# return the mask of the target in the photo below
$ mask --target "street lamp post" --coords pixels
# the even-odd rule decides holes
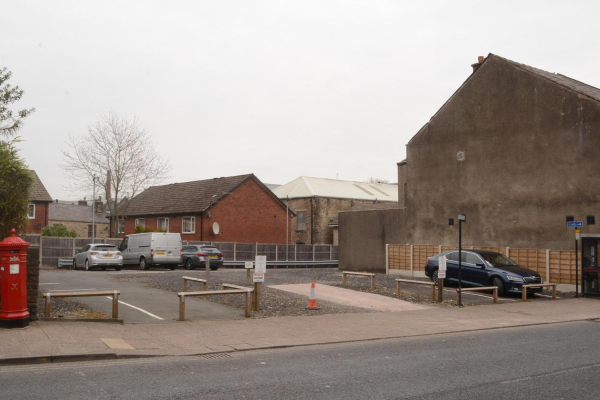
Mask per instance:
[[[95,241],[95,189],[96,177],[94,174],[93,179],[93,188],[92,209],[92,243],[96,242]]]
[[[289,237],[288,239],[289,233],[289,196],[286,196],[286,261],[288,261],[289,253],[288,249]]]
[[[458,274],[459,282],[458,305],[459,307],[463,307],[462,300],[462,278],[461,274],[462,270],[462,223],[466,221],[466,215],[462,214],[458,214],[459,226],[459,258],[458,262],[459,264]]]

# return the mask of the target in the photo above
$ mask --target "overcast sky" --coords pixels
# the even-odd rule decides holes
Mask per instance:
[[[362,181],[374,176],[397,182],[396,163],[405,157],[405,145],[470,74],[478,56],[492,53],[600,87],[599,1],[428,1],[222,1],[3,1],[0,28],[0,64],[13,72],[10,83],[20,85],[26,93],[16,108],[35,107],[38,111],[29,117],[19,134],[24,140],[19,146],[30,168],[36,170],[53,198],[74,199],[91,194],[66,191],[68,182],[60,166],[68,135],[85,135],[88,126],[110,110],[128,117],[137,116],[152,136],[155,145],[172,166],[171,183],[254,172],[263,182],[285,184],[301,175]]]

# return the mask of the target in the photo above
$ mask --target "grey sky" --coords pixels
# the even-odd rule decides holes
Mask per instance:
[[[471,1],[402,2],[398,1],[137,1],[115,2],[43,1],[3,2],[0,29],[0,64],[13,72],[11,83],[20,85],[26,93],[18,108],[37,107],[37,112],[29,117],[20,133],[23,141],[19,146],[29,166],[37,171],[53,198],[73,199],[90,194],[66,192],[67,183],[60,166],[68,134],[85,135],[88,126],[109,110],[128,116],[137,115],[172,166],[172,183],[253,172],[264,182],[283,184],[302,175],[357,180],[379,177],[396,182],[396,163],[405,157],[405,144],[471,73],[470,64],[489,52],[542,69],[563,74],[592,85],[600,87],[599,1]]]

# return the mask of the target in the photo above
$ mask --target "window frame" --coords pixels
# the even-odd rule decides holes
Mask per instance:
[[[194,234],[197,232],[195,231],[196,225],[196,217],[194,216],[184,216],[186,217],[182,217],[182,234]],[[184,230],[185,222],[186,219],[191,219],[191,222],[192,230],[187,232]]]
[[[305,232],[306,230],[306,222],[307,212],[305,211],[297,211],[296,222],[296,231],[299,232]],[[300,217],[301,213],[304,217],[304,219],[302,229],[300,226]]]
[[[165,221],[166,223],[166,228],[165,230],[168,234],[169,230],[169,218],[167,217],[157,217],[157,229],[160,228],[161,228],[160,223],[160,221],[161,219]]]
[[[136,218],[135,221],[135,227],[140,226],[142,226],[144,228],[146,227],[145,218]],[[140,223],[140,221],[143,221],[143,223]]]
[[[124,218],[120,217],[117,220],[117,234],[123,234],[125,230],[125,223]]]
[[[28,219],[35,219],[36,211],[36,207],[35,203],[29,203],[28,206]],[[29,207],[32,206],[33,208],[33,215],[30,215],[29,211]]]

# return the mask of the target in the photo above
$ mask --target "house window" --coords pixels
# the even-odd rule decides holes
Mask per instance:
[[[163,229],[166,232],[170,231],[169,230],[169,219],[167,218],[158,218],[157,221],[157,226],[159,229]]]
[[[182,220],[182,233],[195,233],[195,217],[183,217]]]
[[[306,212],[304,211],[298,211],[297,214],[297,231],[305,231],[306,227]]]
[[[117,233],[122,234],[120,233],[124,233],[124,221],[122,217],[119,217],[117,227]]]
[[[92,238],[93,234],[93,225],[88,225],[88,236],[86,237],[91,238]]]
[[[28,218],[30,219],[34,219],[35,217],[35,204],[29,204],[28,207]]]
[[[143,228],[145,228],[145,218],[138,218],[140,219],[135,219],[135,225],[136,227],[139,226]]]

